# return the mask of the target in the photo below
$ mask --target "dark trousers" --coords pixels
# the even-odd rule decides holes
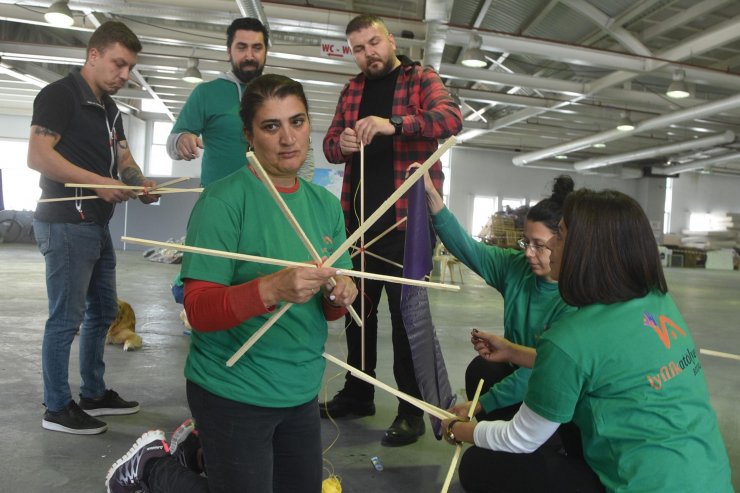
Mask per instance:
[[[517,454],[502,452],[495,452],[477,447],[471,447],[464,453],[459,470],[460,483],[467,493],[577,493],[593,493],[605,491],[597,476],[588,465],[583,456],[580,432],[574,423],[566,423],[559,427],[557,433],[537,450],[529,454]],[[465,379],[467,399],[472,399],[480,379],[484,378],[483,393],[514,371],[515,367],[505,363],[491,363],[478,356],[471,361],[466,370]],[[486,413],[482,412],[476,416],[478,421],[511,420],[519,409],[521,402]]]
[[[244,404],[219,397],[188,381],[187,388],[188,403],[198,428],[208,474],[207,480],[182,466],[173,458],[161,459],[151,468],[147,482],[151,493],[169,492],[186,493],[292,493],[297,492],[320,493],[322,478],[322,456],[318,404],[316,399],[299,406],[288,408],[266,408]]]
[[[366,279],[364,295],[361,290],[353,305],[356,312],[361,315],[361,296],[365,297],[365,362],[364,371],[371,376],[376,377],[378,324],[377,310],[383,288],[385,289],[391,318],[391,331],[393,351],[393,372],[399,390],[415,397],[421,398],[415,375],[409,342],[404,325],[401,312],[401,284]],[[367,250],[399,264],[403,264],[404,245],[403,234],[392,233],[373,245]],[[362,367],[362,346],[361,329],[348,314],[346,335],[348,352],[347,363],[358,369]],[[350,396],[360,400],[372,400],[374,396],[374,386],[358,379],[347,373],[344,391]],[[365,255],[365,271],[380,274],[400,277],[403,270],[375,257]],[[404,416],[422,416],[422,411],[410,404],[399,399],[398,414]],[[361,270],[360,254],[353,258],[353,269]]]

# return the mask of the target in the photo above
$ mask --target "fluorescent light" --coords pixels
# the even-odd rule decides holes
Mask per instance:
[[[195,58],[188,58],[188,66],[182,78],[186,82],[194,84],[199,83],[203,81],[202,75],[198,68],[199,59]]]
[[[690,93],[686,84],[684,80],[685,74],[683,70],[677,69],[679,70],[674,71],[673,78],[672,82],[668,88],[666,95],[672,98],[677,99],[686,98],[690,96]]]
[[[71,10],[69,9],[67,0],[54,0],[44,15],[45,20],[50,24],[57,26],[68,27],[74,25],[74,20]]]

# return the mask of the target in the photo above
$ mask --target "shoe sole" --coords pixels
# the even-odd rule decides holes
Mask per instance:
[[[57,423],[45,420],[42,420],[42,427],[47,430],[61,432],[70,434],[81,435],[91,435],[100,434],[107,431],[107,424],[101,427],[95,428],[78,429],[74,428],[70,428]]]
[[[170,454],[174,455],[178,448],[180,444],[186,440],[189,435],[195,431],[194,426],[192,419],[187,419],[174,431],[170,443]]]
[[[103,408],[89,409],[81,408],[85,413],[91,416],[97,417],[98,416],[121,415],[125,415],[134,414],[140,411],[140,406],[137,406],[129,408]]]
[[[118,468],[133,457],[137,452],[150,443],[155,440],[165,441],[165,435],[163,431],[157,430],[153,430],[145,433],[140,437],[137,440],[127,453],[113,464],[109,469],[106,476],[105,484],[107,493],[113,493],[110,488],[110,481]]]

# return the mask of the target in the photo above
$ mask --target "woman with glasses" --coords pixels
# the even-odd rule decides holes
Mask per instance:
[[[585,460],[603,485],[601,492],[732,492],[729,461],[710,399],[698,349],[666,286],[656,242],[648,219],[637,201],[620,192],[608,190],[599,192],[583,189],[570,194],[565,203],[558,233],[549,240],[551,276],[558,281],[562,299],[579,310],[558,320],[540,339],[536,352],[481,333],[474,334],[478,353],[534,365],[525,399],[516,415],[510,421],[464,422],[457,418],[443,422],[447,441],[452,443],[469,442],[477,445],[466,450],[460,469],[460,479],[466,493],[592,491],[577,482],[581,478],[570,470],[583,460],[542,451],[542,446],[562,423],[573,421],[581,431]],[[475,476],[462,471],[479,471]]]
[[[448,251],[482,278],[502,295],[504,300],[504,337],[515,344],[534,347],[541,334],[557,319],[573,309],[563,302],[558,292],[557,283],[550,277],[550,252],[546,245],[549,239],[556,233],[564,198],[575,188],[572,179],[564,175],[555,179],[552,195],[533,206],[527,214],[524,226],[524,237],[518,241],[521,251],[486,245],[471,238],[444,204],[443,199],[429,182],[425,181],[428,203],[435,229]],[[476,409],[477,419],[511,419],[518,409],[525,395],[531,370],[504,362],[496,362],[478,355],[468,366],[465,377],[467,397],[471,400],[480,379],[484,379],[484,389]],[[467,411],[469,402],[454,407]]]

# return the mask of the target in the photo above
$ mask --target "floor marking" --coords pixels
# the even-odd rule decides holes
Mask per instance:
[[[700,354],[705,354],[711,356],[713,356],[740,361],[740,355],[710,350],[701,348],[700,350]]]

